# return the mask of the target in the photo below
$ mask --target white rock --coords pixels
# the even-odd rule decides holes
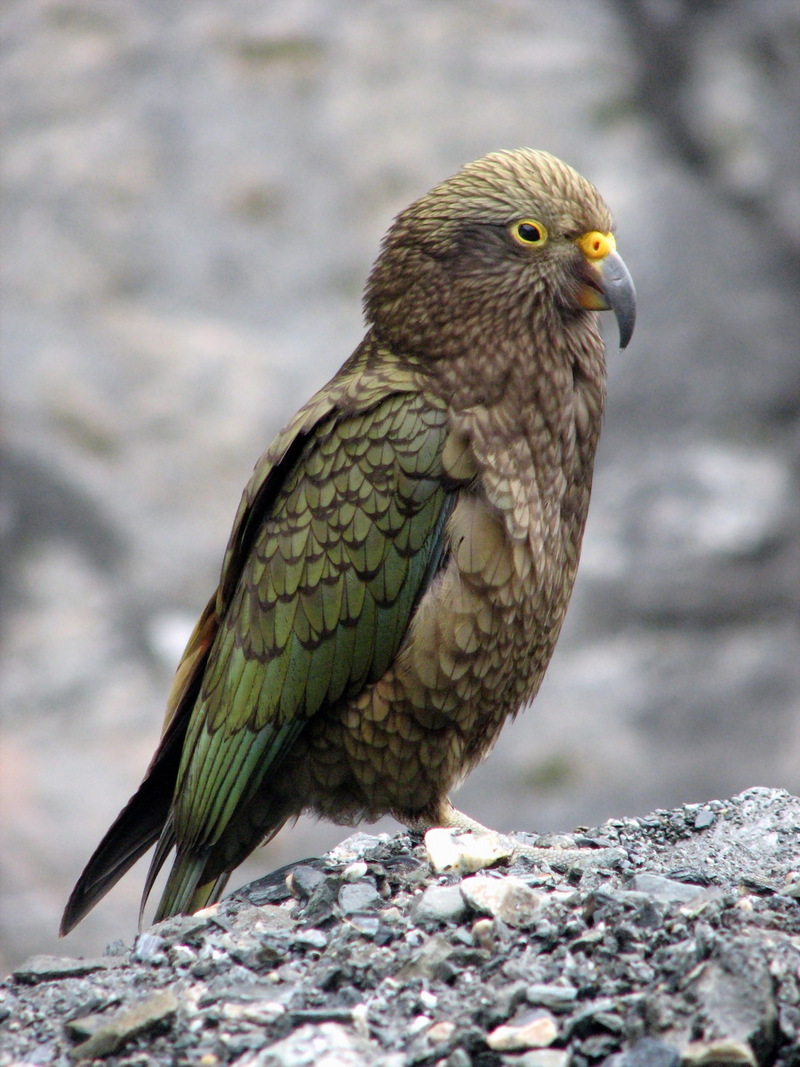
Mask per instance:
[[[509,875],[496,878],[485,876],[477,876],[465,879],[461,884],[462,893],[466,901],[474,910],[500,920],[511,927],[526,927],[534,921],[541,906],[543,895],[534,890],[519,878]]]
[[[435,873],[470,873],[487,868],[511,856],[514,850],[514,844],[509,838],[490,830],[477,830],[463,831],[445,828],[433,828],[426,833],[424,840],[429,862]]]
[[[503,1024],[487,1035],[487,1043],[494,1051],[515,1051],[549,1046],[558,1035],[558,1028],[554,1018],[548,1013],[540,1013],[530,1019],[518,1024]]]
[[[368,871],[368,865],[363,861],[356,861],[348,865],[342,872],[341,876],[344,881],[351,882],[355,882],[367,875]]]

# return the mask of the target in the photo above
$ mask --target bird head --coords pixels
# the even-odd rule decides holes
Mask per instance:
[[[618,322],[621,349],[629,343],[635,321],[635,293],[631,277],[616,249],[610,212],[596,189],[571,167],[546,152],[527,149],[492,153],[466,166],[401,212],[388,232],[366,287],[365,312],[377,333],[393,345],[434,358],[486,338],[519,335],[531,330],[555,332],[578,327],[595,329],[593,311],[613,310]]]

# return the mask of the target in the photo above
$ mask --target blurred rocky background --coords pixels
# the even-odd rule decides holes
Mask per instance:
[[[794,0],[463,0],[225,0],[5,0],[2,11],[2,348],[2,728],[0,884],[2,970],[34,951],[91,952],[135,932],[141,865],[61,947],[55,940],[59,913],[83,862],[138,782],[156,744],[165,697],[184,639],[214,585],[239,494],[258,455],[299,404],[336,369],[361,337],[360,290],[384,230],[397,210],[464,162],[492,149],[529,144],[561,155],[597,184],[616,213],[620,248],[637,282],[641,318],[630,350],[618,357],[610,322],[610,396],[581,571],[567,626],[537,704],[507,728],[495,752],[459,792],[458,806],[497,829],[553,830],[735,793],[756,783],[800,792],[800,372],[799,10]],[[239,881],[334,844],[347,831],[302,820],[241,871]]]

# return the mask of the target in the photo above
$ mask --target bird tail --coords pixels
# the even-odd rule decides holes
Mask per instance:
[[[208,856],[204,854],[199,856],[183,855],[176,858],[157,908],[153,921],[158,922],[177,914],[191,914],[217,901],[221,895],[227,883],[230,872],[224,871],[215,878],[203,881]]]
[[[252,851],[255,841],[265,845],[278,833],[292,812],[282,807],[253,809],[253,805],[244,804],[228,825],[224,834],[216,843],[192,852],[178,847],[175,858],[153,920],[158,922],[177,914],[191,914],[219,900],[227,884],[231,873]],[[159,872],[176,841],[170,815],[161,834],[148,874],[142,898],[142,910]]]
[[[169,813],[180,757],[184,731],[174,731],[179,736],[165,736],[147,775],[137,791],[120,813],[96,849],[83,871],[70,896],[61,920],[60,935],[64,936],[74,928],[158,838]]]
[[[211,598],[196,627],[178,670],[168,704],[166,722],[160,743],[141,785],[104,836],[80,876],[70,896],[61,921],[60,936],[68,934],[147,850],[164,835],[168,821],[184,743],[191,712],[195,702],[208,653],[216,631],[215,598]]]
[[[192,913],[216,901],[221,894],[228,879],[228,873],[224,871],[215,877],[203,879],[209,864],[210,848],[193,853],[182,852],[179,848],[153,919],[156,923],[177,914]],[[139,917],[139,924],[141,929],[145,906],[159,873],[176,842],[172,814],[170,814],[163,827],[153,856],[142,893]]]

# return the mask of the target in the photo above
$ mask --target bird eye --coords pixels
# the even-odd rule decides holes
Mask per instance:
[[[512,235],[518,244],[525,246],[542,246],[546,241],[548,236],[546,227],[539,221],[531,219],[524,219],[512,225],[511,229]]]

